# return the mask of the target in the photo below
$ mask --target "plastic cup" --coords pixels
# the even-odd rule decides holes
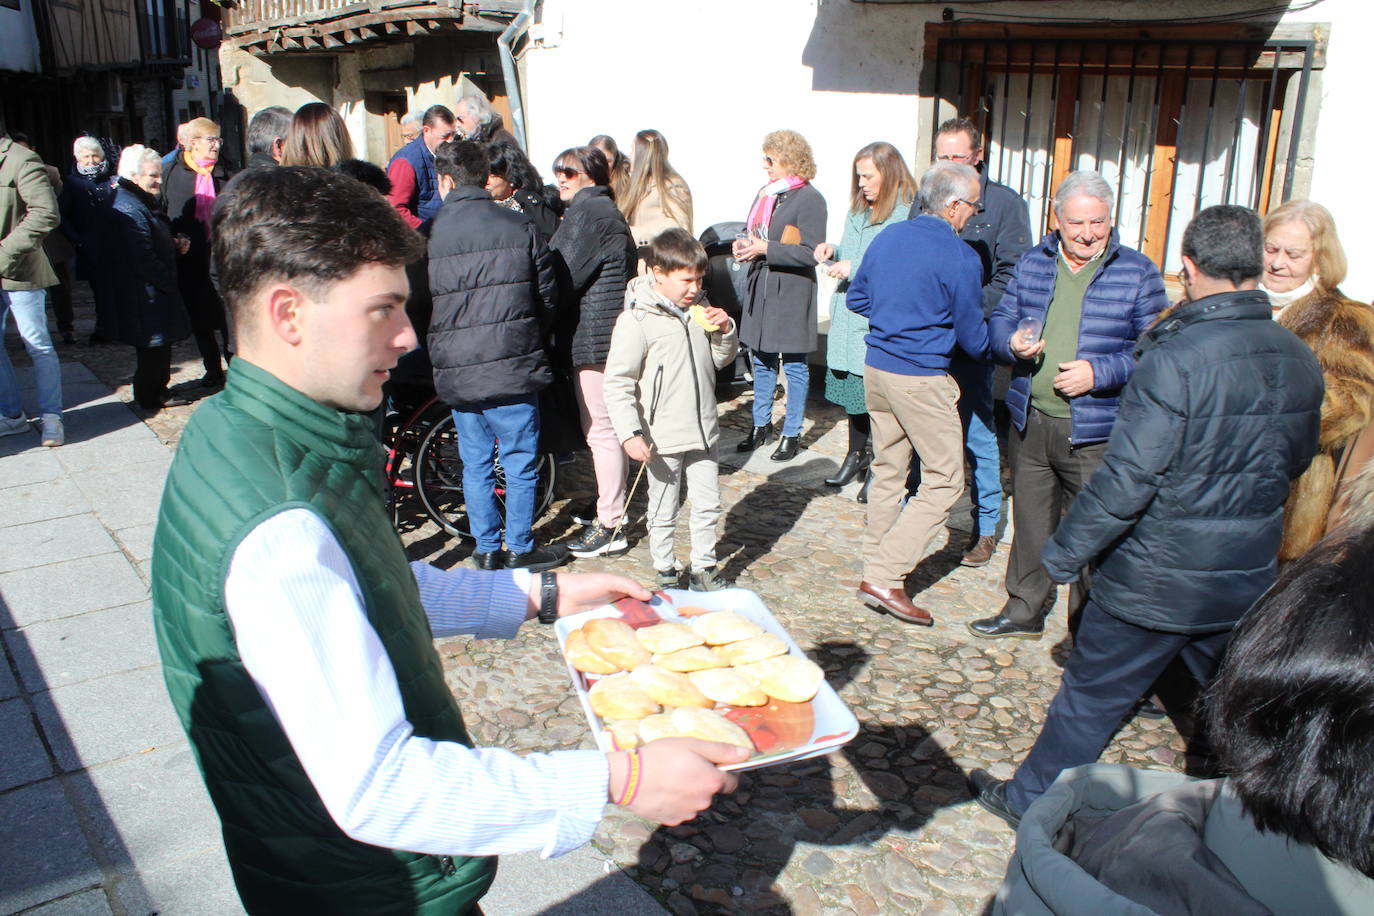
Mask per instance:
[[[1042,328],[1042,323],[1040,319],[1033,317],[1025,317],[1018,324],[1016,333],[1018,338],[1023,344],[1028,345],[1035,343],[1039,338]]]

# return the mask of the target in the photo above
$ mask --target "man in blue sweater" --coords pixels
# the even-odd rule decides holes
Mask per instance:
[[[919,195],[920,216],[885,229],[871,245],[849,287],[847,307],[869,320],[865,380],[866,398],[871,418],[874,455],[864,546],[864,574],[858,590],[865,604],[910,623],[932,625],[930,612],[913,605],[905,590],[905,581],[940,532],[964,487],[962,430],[958,410],[959,388],[947,371],[956,345],[975,360],[987,359],[989,342],[982,310],[982,266],[976,253],[958,235],[977,209],[980,193],[979,173],[968,165],[940,161],[922,176]],[[914,455],[921,462],[922,478],[916,493],[903,505],[907,475]]]

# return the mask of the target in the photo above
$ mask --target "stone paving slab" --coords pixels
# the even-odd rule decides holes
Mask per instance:
[[[481,901],[484,912],[497,916],[603,916],[607,914],[624,914],[628,916],[649,916],[666,913],[660,904],[595,849],[585,846],[557,858],[545,859],[534,853],[501,856],[495,883]]]
[[[90,504],[82,490],[66,477],[39,483],[28,483],[0,488],[0,517],[6,525],[14,525],[75,515],[90,511]]]
[[[76,817],[57,782],[50,780],[0,795],[0,861],[0,912],[13,913],[100,883],[102,875],[83,837]]]
[[[0,702],[0,791],[20,786],[53,776],[53,772],[48,755],[38,736],[28,704],[22,698]]]
[[[103,890],[96,889],[76,894],[28,911],[23,916],[113,916]]]
[[[52,449],[40,447],[37,432],[0,438],[0,456],[4,461],[6,487],[35,487],[59,479],[65,470]]]
[[[113,550],[106,553],[0,574],[0,628],[19,627],[110,607],[125,605],[148,598],[148,589],[124,553]]]
[[[143,462],[158,460],[170,461],[173,453],[158,441],[145,427],[136,435],[130,435],[115,441],[98,440],[66,446],[58,450],[58,456],[65,470],[72,473],[103,469],[113,476],[119,476],[122,468]],[[121,407],[127,414],[128,408]]]
[[[34,624],[5,634],[5,640],[26,689],[33,692],[61,687],[129,670],[157,665],[159,661],[153,629],[151,603],[143,602]]]
[[[126,913],[165,916],[243,916],[243,909],[234,886],[230,870],[222,848],[169,863],[113,883],[112,895]]]
[[[184,733],[170,705],[159,667],[151,667],[86,681],[37,694],[32,698],[40,723],[51,744],[59,766],[65,772],[93,766],[153,748],[175,744],[184,740]]]
[[[78,558],[108,553],[115,549],[115,544],[105,528],[92,515],[79,515],[62,518],[9,526],[0,527],[0,573],[31,568]]]
[[[112,474],[108,468],[96,468],[71,474],[72,480],[85,495],[99,519],[111,531],[135,526],[155,524],[166,475],[171,462],[172,452],[158,445],[162,453],[150,459],[127,464],[118,473]]]
[[[18,685],[14,675],[10,669],[10,665],[6,664],[0,664],[0,701],[20,696]],[[3,608],[3,602],[0,602],[0,608]],[[0,655],[0,661],[5,660]]]
[[[219,821],[206,791],[189,745],[183,741],[63,777],[76,808],[90,826],[92,842],[106,867],[125,873],[146,873],[172,865],[178,861],[208,853],[223,855]],[[198,842],[185,842],[193,836]]]
[[[152,544],[156,526],[155,522],[134,525],[119,528],[113,531],[113,535],[125,553],[136,561],[147,561],[151,558]]]

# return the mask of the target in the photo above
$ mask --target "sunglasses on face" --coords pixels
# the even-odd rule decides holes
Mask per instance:
[[[571,179],[578,175],[586,174],[578,169],[563,166],[559,166],[554,168],[555,175],[566,179]]]
[[[775,163],[773,158],[769,156],[764,156],[764,161],[767,167],[772,167]]]

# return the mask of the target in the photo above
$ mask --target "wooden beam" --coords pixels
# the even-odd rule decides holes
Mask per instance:
[[[1150,174],[1148,178],[1147,202],[1143,253],[1158,265],[1163,266],[1172,204],[1174,177],[1177,161],[1178,121],[1185,89],[1185,81],[1181,73],[1165,73],[1161,87],[1159,112]]]
[[[1267,146],[1261,174],[1261,186],[1257,209],[1261,216],[1265,215],[1270,207],[1276,163],[1277,149],[1283,113],[1282,108],[1276,107],[1270,113],[1270,123]],[[1282,98],[1282,93],[1276,93],[1276,100]]]
[[[325,48],[330,49],[344,47],[344,42],[338,36],[332,33],[325,33],[322,37],[322,41]]]
[[[1072,169],[1074,114],[1079,91],[1079,75],[1076,70],[1061,72],[1056,93],[1056,106],[1051,163],[1052,170],[1050,187],[1051,195]]]

